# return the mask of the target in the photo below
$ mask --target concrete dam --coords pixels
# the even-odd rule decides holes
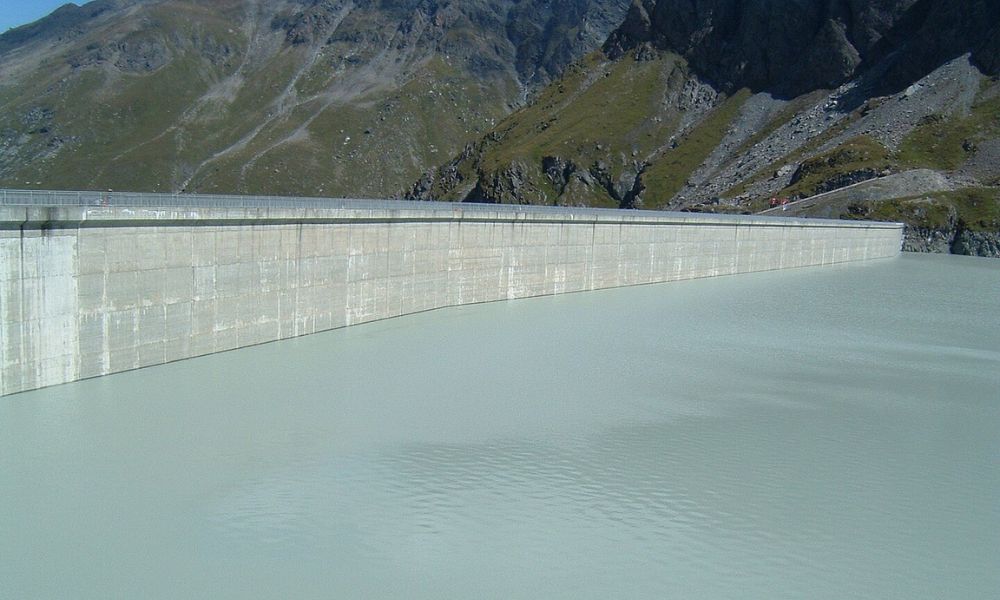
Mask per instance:
[[[902,224],[616,210],[410,202],[86,192],[36,192],[7,190],[0,193],[0,396],[447,306],[724,275],[894,257],[901,251]]]

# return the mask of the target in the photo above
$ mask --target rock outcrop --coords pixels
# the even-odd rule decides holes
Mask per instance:
[[[919,79],[948,60],[969,52],[985,72],[996,74],[999,68],[1000,4],[992,0],[821,0],[790,2],[785,0],[635,0],[622,27],[612,34],[604,48],[613,57],[644,44],[683,54],[700,74],[727,93],[742,87],[793,97],[820,88],[835,88],[861,73],[864,69],[881,64],[885,83],[897,86]]]

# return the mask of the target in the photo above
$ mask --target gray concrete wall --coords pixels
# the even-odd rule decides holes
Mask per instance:
[[[819,265],[896,256],[900,251],[902,227],[894,224],[639,212],[562,210],[525,212],[509,207],[469,210],[456,205],[415,205],[411,208],[229,208],[26,207],[0,206],[0,395],[8,394],[446,306],[757,271]]]

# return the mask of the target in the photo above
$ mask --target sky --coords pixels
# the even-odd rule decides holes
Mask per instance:
[[[50,13],[63,4],[70,3],[71,0],[0,0],[0,33],[4,32],[11,28],[32,22]],[[86,0],[75,0],[75,4],[84,4]]]

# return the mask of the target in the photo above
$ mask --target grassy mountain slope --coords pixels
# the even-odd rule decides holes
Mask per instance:
[[[625,0],[561,0],[554,2],[501,0],[368,2],[343,0],[221,0],[212,4],[187,0],[102,0],[79,7],[65,7],[43,21],[0,35],[0,185],[10,187],[85,188],[367,196],[389,196],[487,130],[570,61],[599,44],[624,13]]]
[[[637,206],[650,188],[660,195],[677,186],[678,165],[696,166],[719,141],[720,134],[747,93],[741,91],[728,100],[692,77],[685,60],[668,52],[640,58],[629,55],[615,61],[598,52],[569,68],[562,78],[545,89],[531,105],[507,118],[477,144],[468,147],[455,161],[424,177],[410,196],[475,201],[628,207]]]

